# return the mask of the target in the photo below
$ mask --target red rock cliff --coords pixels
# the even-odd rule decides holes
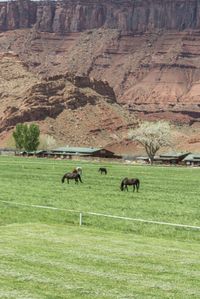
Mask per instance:
[[[17,0],[10,2],[4,2],[0,3],[0,30],[8,30],[20,28],[29,28],[35,24],[37,28],[42,31],[63,33],[71,32],[75,32],[102,27],[119,29],[123,32],[139,32],[152,31],[156,29],[169,29],[182,30],[190,28],[195,29],[200,29],[200,4],[199,0],[73,0],[51,1],[43,1],[37,2],[26,0]]]

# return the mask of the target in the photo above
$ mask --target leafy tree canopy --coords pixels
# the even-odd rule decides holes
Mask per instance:
[[[15,142],[16,148],[20,150],[24,149],[25,150],[29,151],[33,151],[37,150],[38,147],[40,142],[39,141],[40,131],[38,125],[34,124],[29,125],[29,126],[26,124],[17,124],[16,127],[15,132],[14,130],[13,135]]]

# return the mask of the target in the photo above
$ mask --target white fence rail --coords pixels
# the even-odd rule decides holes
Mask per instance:
[[[19,206],[23,206],[31,208],[47,209],[51,210],[55,210],[68,212],[77,213],[79,216],[79,225],[81,226],[83,223],[83,216],[86,215],[91,215],[95,216],[111,218],[125,220],[137,222],[141,222],[145,223],[162,225],[169,226],[185,228],[200,230],[200,226],[196,226],[183,224],[179,224],[167,222],[160,221],[148,220],[137,218],[133,218],[118,216],[106,214],[91,212],[82,212],[75,210],[66,209],[62,208],[51,207],[47,206],[35,205],[31,205],[20,203],[13,202],[9,201],[0,200],[1,203]]]

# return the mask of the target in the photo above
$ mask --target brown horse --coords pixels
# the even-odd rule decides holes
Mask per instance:
[[[133,187],[133,192],[135,191],[135,187],[137,192],[138,192],[140,186],[140,182],[139,179],[135,178],[132,178],[130,179],[126,177],[126,178],[123,179],[120,186],[121,191],[124,191],[126,189],[128,192],[128,185],[132,185]]]
[[[79,180],[82,184],[83,182],[79,173],[65,173],[61,180],[63,184],[66,178],[67,179],[67,183],[69,184],[69,180],[73,180],[73,179],[75,180],[75,184],[78,184]]]

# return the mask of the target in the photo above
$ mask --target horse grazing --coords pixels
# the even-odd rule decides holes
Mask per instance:
[[[99,173],[100,171],[102,175],[103,173],[106,174],[107,174],[107,169],[104,167],[100,167],[98,171]]]
[[[82,168],[81,167],[78,167],[74,168],[75,169],[71,172],[74,173],[79,173],[77,174],[82,175]]]
[[[67,183],[69,184],[69,180],[73,180],[73,179],[75,180],[75,184],[78,184],[79,180],[82,184],[83,182],[79,173],[65,173],[61,180],[63,184],[66,178],[67,179]]]
[[[120,186],[121,191],[124,191],[126,189],[128,192],[128,185],[132,185],[133,187],[133,192],[135,191],[135,187],[138,193],[138,191],[140,186],[140,182],[139,179],[135,178],[132,178],[130,179],[126,177],[126,178],[123,179]]]

